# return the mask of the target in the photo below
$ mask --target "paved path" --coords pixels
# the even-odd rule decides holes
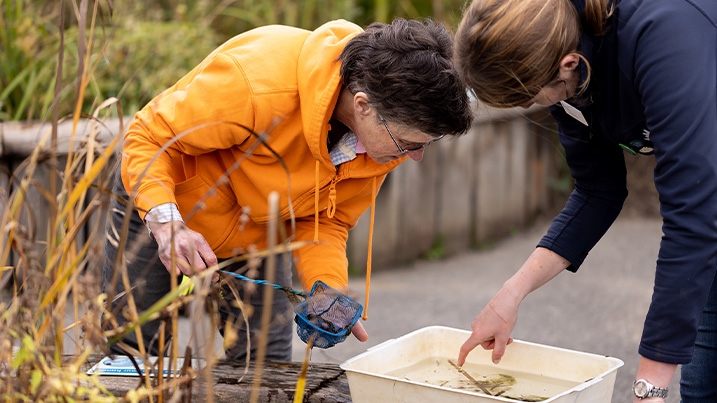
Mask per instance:
[[[661,219],[619,219],[592,252],[576,275],[566,272],[529,296],[523,303],[513,338],[570,349],[617,357],[626,363],[618,370],[613,399],[614,403],[632,403],[631,384],[636,372],[638,359],[637,349],[644,319],[651,298],[655,265],[661,234]],[[532,250],[547,227],[546,222],[496,244],[490,249],[469,253],[438,261],[421,261],[411,266],[374,273],[371,284],[369,318],[364,324],[370,336],[369,342],[361,343],[352,338],[329,350],[314,350],[311,361],[340,363],[384,341],[401,336],[426,326],[441,325],[468,330],[474,317],[511,274],[515,272]],[[671,385],[668,403],[679,402],[679,369]],[[363,300],[364,279],[351,278],[351,286]],[[303,360],[303,344],[299,340],[295,345],[294,359]]]

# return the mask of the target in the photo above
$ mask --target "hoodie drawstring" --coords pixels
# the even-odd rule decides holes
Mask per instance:
[[[315,226],[314,243],[318,243],[319,239],[318,237],[319,229],[319,205],[320,197],[319,199],[320,187],[320,161],[316,159],[315,168],[315,199],[314,203],[315,209]],[[327,218],[333,218],[336,211],[336,182],[332,181],[330,186],[329,193],[327,213]]]
[[[329,189],[329,193],[327,213],[327,217],[329,218],[333,218],[335,214],[336,210],[336,182],[332,181]]]
[[[376,177],[373,177],[372,182],[371,207],[369,230],[368,248],[367,255],[366,278],[365,305],[362,318],[364,321],[368,319],[368,310],[370,291],[370,285],[372,261],[372,245],[374,228],[375,208],[375,201],[377,193],[377,182]]]
[[[372,179],[371,204],[367,258],[366,269],[366,290],[364,308],[362,318],[364,321],[368,319],[368,309],[370,294],[370,283],[372,263],[372,248],[374,227],[375,215],[375,204],[377,192],[377,180],[374,176]],[[320,161],[316,159],[315,170],[315,224],[314,243],[319,243],[319,211],[320,171]],[[329,204],[327,212],[327,216],[330,218],[334,216],[336,209],[336,183],[332,182],[329,193]]]
[[[317,244],[319,243],[319,201],[320,181],[319,176],[320,178],[320,162],[317,158],[315,165],[315,200],[314,204],[315,208],[315,224],[314,243]]]

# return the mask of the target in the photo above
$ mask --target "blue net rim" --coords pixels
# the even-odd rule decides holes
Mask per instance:
[[[322,335],[328,335],[336,337],[346,337],[350,333],[352,328],[358,320],[362,313],[362,307],[359,308],[356,314],[353,318],[350,325],[338,332],[332,332],[315,325],[314,323],[308,320],[302,315],[295,315],[296,322],[300,321],[303,328],[310,328],[315,331]]]
[[[351,332],[351,330],[363,313],[363,306],[359,303],[354,303],[357,307],[356,311],[349,325],[338,332],[332,332],[318,326],[309,320],[303,315],[298,313],[300,312],[304,306],[308,305],[308,299],[299,304],[295,309],[296,314],[294,319],[299,326],[304,329],[310,329],[322,337],[328,337],[338,339],[337,343],[343,341]],[[330,290],[334,289],[318,279],[314,284],[310,293],[309,296],[313,295],[318,287],[322,287]],[[303,341],[306,343],[308,339]]]

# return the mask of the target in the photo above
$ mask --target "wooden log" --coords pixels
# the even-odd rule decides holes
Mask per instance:
[[[244,376],[244,362],[223,361],[217,364],[212,370],[211,388],[207,387],[207,379],[202,375],[192,382],[191,401],[200,403],[207,402],[207,391],[212,390],[213,402],[249,402],[252,392],[254,368],[251,364],[248,373]],[[311,363],[308,369],[304,399],[308,403],[350,403],[351,399],[347,379],[344,371],[337,364]],[[262,403],[292,403],[301,366],[301,362],[269,362],[264,365],[258,401]],[[99,378],[103,385],[115,396],[125,396],[127,392],[138,387],[139,378],[131,377],[103,376]]]

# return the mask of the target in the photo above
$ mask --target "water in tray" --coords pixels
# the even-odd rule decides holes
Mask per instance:
[[[463,373],[458,370],[451,361],[442,357],[429,357],[410,366],[391,371],[385,375],[415,382],[426,383],[447,388],[479,393],[511,399],[530,402],[543,401],[577,386],[579,382],[568,381],[560,379],[523,372],[505,370],[492,366],[467,363],[462,367]]]

